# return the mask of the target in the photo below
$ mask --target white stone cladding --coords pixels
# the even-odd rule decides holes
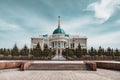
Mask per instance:
[[[80,43],[82,49],[83,48],[87,48],[87,37],[85,36],[75,35],[71,35],[67,36],[64,34],[53,34],[51,35],[45,35],[47,36],[42,35],[36,36],[31,38],[31,48],[35,48],[38,42],[39,42],[39,43],[41,47],[41,49],[43,49],[45,44],[47,44],[49,48],[56,49],[56,48],[60,48],[65,49],[66,47],[73,48],[73,49],[77,48]]]

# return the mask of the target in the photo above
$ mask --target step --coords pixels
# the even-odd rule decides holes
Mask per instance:
[[[61,55],[56,55],[51,59],[54,61],[62,61],[67,60]]]
[[[68,64],[62,63],[56,63],[58,64],[54,63],[32,63],[28,69],[29,70],[88,70],[89,68],[87,65],[82,63],[78,64],[72,64],[70,63],[71,64],[66,63]]]

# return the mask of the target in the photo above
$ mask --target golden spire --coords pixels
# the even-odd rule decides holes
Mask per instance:
[[[58,16],[58,28],[60,28],[60,16]]]

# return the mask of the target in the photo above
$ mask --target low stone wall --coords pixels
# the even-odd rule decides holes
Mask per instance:
[[[27,70],[30,66],[32,63],[32,61],[27,61],[29,62],[25,62],[21,64],[21,71]]]
[[[22,62],[0,62],[0,70],[6,69],[19,68],[21,67]]]
[[[101,68],[106,69],[116,70],[120,71],[120,63],[116,63],[108,62],[96,62],[97,66],[97,68]]]
[[[97,71],[97,67],[95,62],[85,62],[88,67],[88,69],[93,71]]]
[[[8,69],[19,68],[21,68],[19,69],[23,71],[27,69],[28,69],[32,62],[33,61],[28,61],[24,62],[20,61],[22,62],[0,62],[0,70]]]

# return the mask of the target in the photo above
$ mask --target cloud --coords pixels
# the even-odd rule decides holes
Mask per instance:
[[[14,24],[6,22],[7,21],[0,20],[0,30],[13,30],[11,31],[16,30],[20,30],[22,28],[18,25]]]
[[[4,32],[0,34],[0,39],[1,37],[0,42],[0,48],[13,48],[14,44],[16,43],[18,47],[19,48],[23,48],[23,47],[26,43],[28,47],[32,47],[30,46],[30,42],[31,34],[24,31],[25,30],[17,31],[16,32],[11,30],[10,31]]]
[[[62,28],[68,33],[73,34],[77,34],[75,33],[79,34],[82,29],[86,27],[88,27],[88,25],[93,24],[95,23],[91,17],[87,16],[83,16],[83,17],[74,18],[74,19],[67,21],[63,22],[61,25]]]
[[[118,30],[117,32],[113,32],[106,34],[101,35],[92,37],[92,36],[88,38],[88,45],[89,49],[91,46],[96,47],[97,47],[101,46],[105,48],[109,47],[114,48],[120,48],[119,44],[120,46],[119,40],[120,42],[120,37],[119,36],[120,32]]]
[[[120,19],[119,19],[115,21],[115,24],[120,24]]]
[[[117,9],[120,4],[120,0],[100,0],[102,1],[97,2],[99,1],[93,3],[89,5],[88,4],[87,10],[94,11],[95,15],[95,17],[99,19],[101,22],[102,20],[102,23],[106,21],[115,13],[116,9],[116,7]]]

